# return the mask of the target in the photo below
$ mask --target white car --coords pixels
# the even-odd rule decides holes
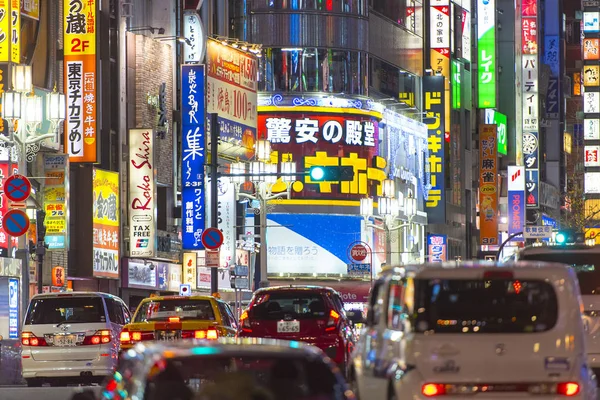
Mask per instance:
[[[597,399],[596,377],[586,363],[586,338],[580,312],[582,306],[576,274],[564,265],[541,263],[523,263],[501,266],[481,262],[446,265],[426,265],[418,269],[392,268],[384,270],[376,282],[371,294],[366,324],[355,350],[352,375],[360,398],[367,400],[452,398],[487,399],[512,398],[558,399],[568,397],[578,399]]]
[[[86,383],[101,382],[105,376],[112,374],[118,362],[119,338],[122,327],[130,321],[130,313],[124,302],[118,297],[104,293],[69,292],[36,295],[31,299],[21,333],[22,355],[22,375],[29,386],[40,386],[45,382],[53,386],[71,383]]]

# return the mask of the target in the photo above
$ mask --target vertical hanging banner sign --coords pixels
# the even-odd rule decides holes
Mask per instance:
[[[477,0],[477,14],[478,24],[477,28],[478,69],[478,99],[477,103],[479,108],[496,108],[496,41],[496,9],[495,0]]]
[[[184,250],[200,250],[204,249],[201,238],[205,225],[205,191],[204,168],[206,160],[205,109],[205,71],[203,65],[182,65],[181,82],[182,103],[181,107],[182,113],[182,141],[181,166],[182,191],[181,195],[182,207],[182,245]]]
[[[508,231],[509,235],[515,234],[523,231],[525,223],[525,168],[521,166],[508,166],[507,170],[508,174]],[[523,235],[519,235],[510,240],[515,241],[523,241]]]
[[[120,224],[119,211],[120,206],[119,197],[119,173],[93,168],[93,175],[93,277],[113,278],[118,280],[119,276],[119,245],[120,241],[119,228]]]
[[[154,257],[156,252],[156,172],[154,166],[154,131],[150,129],[130,129],[129,134],[129,186],[128,190],[129,200],[129,223],[130,257]]]
[[[426,176],[426,184],[430,184],[430,189],[425,200],[425,206],[428,216],[429,223],[434,224],[446,224],[445,173],[445,123],[444,84],[445,78],[442,76],[423,76],[423,87],[425,102],[425,110],[427,117],[435,121],[427,125],[428,129],[428,143],[429,157],[425,164]]]
[[[497,139],[496,125],[481,124],[480,127],[480,161],[479,184],[480,245],[498,245],[498,222],[497,218],[498,204],[498,181],[497,174],[498,170]]]
[[[20,38],[21,25],[20,0],[2,0],[0,3],[0,62],[11,62],[19,64],[21,63],[21,51],[20,46],[21,36]]]
[[[67,109],[64,134],[65,140],[65,151],[69,156],[70,162],[81,163],[95,163],[97,159],[97,143],[96,102],[97,98],[96,81],[96,0],[64,0],[64,91],[66,95]]]

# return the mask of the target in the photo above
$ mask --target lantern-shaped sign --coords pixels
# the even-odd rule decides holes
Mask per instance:
[[[62,266],[56,266],[52,268],[52,286],[62,287],[65,286],[66,281],[65,270]]]

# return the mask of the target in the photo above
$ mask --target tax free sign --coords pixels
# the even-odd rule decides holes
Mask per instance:
[[[477,43],[478,53],[478,108],[496,108],[496,83],[497,79],[496,68],[496,29],[495,25],[496,17],[496,11],[495,0],[477,0],[477,14],[478,24],[477,31],[478,45]]]

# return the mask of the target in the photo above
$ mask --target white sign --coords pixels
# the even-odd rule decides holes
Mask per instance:
[[[447,1],[436,1],[431,3],[430,12],[430,48],[435,49],[446,48],[450,48],[450,33],[449,2]]]
[[[584,151],[584,166],[587,167],[599,167],[600,165],[599,155],[600,151],[600,146],[585,146]]]
[[[182,284],[180,285],[179,294],[181,296],[191,296],[192,292],[191,285],[189,284]]]
[[[182,269],[181,265],[177,264],[168,264],[167,289],[169,291],[178,292],[182,283]]]
[[[529,226],[525,225],[523,229],[524,229],[523,234],[525,239],[537,239],[552,238],[552,226]]]
[[[128,282],[129,286],[142,286],[152,288],[156,288],[156,269],[151,269],[150,264],[146,264],[142,261],[128,260]]]
[[[218,181],[218,229],[223,233],[223,243],[220,248],[220,267],[228,267],[234,255],[236,240],[236,211],[235,186],[228,177],[221,177]],[[206,215],[212,215],[211,202],[210,178],[206,184]]]
[[[135,257],[151,257],[155,255],[156,222],[155,180],[154,157],[154,132],[150,129],[131,129],[129,135],[129,234],[130,256]]]
[[[515,191],[525,191],[525,167],[519,166],[508,166],[507,172],[508,172],[508,192]]]
[[[197,286],[199,288],[210,289],[211,285],[211,272],[215,268],[202,267],[198,267],[198,271]],[[225,288],[231,288],[230,277],[229,269],[220,269],[217,271],[218,277],[218,286],[220,289]]]
[[[183,18],[183,36],[188,40],[183,45],[183,53],[184,63],[200,63],[204,59],[206,48],[206,34],[201,19],[195,10],[185,10]]]
[[[583,32],[600,32],[600,12],[583,12]]]
[[[584,140],[600,140],[600,120],[596,119],[585,119],[584,124]]]
[[[584,193],[600,193],[600,172],[584,172]]]
[[[463,9],[461,17],[462,27],[462,57],[468,61],[471,61],[471,16],[469,11]],[[465,2],[470,4],[470,1]]]
[[[522,80],[523,122],[523,131],[537,131],[539,126],[539,105],[538,82],[538,73],[539,69],[537,55],[522,55],[522,62],[523,67],[522,72]]]
[[[197,253],[193,252],[184,252],[183,255],[183,278],[182,282],[189,285],[193,288],[196,288],[197,272]]]
[[[584,113],[600,113],[600,92],[585,92],[584,95]]]
[[[205,253],[205,263],[206,267],[219,267],[220,263],[220,251],[218,250],[206,250]]]

